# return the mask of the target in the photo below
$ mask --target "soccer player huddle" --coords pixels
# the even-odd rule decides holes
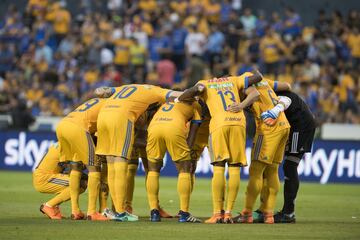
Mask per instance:
[[[50,148],[33,173],[33,181],[35,189],[40,192],[58,194],[53,198],[40,206],[40,211],[52,219],[63,219],[59,206],[63,202],[71,199],[71,218],[75,220],[86,219],[96,221],[114,220],[122,222],[139,220],[138,216],[133,214],[132,203],[134,188],[134,181],[140,157],[145,169],[145,179],[151,222],[159,222],[162,218],[173,217],[159,206],[159,179],[165,153],[169,153],[178,171],[177,190],[180,204],[177,216],[179,222],[198,223],[202,221],[190,213],[190,198],[194,188],[196,164],[205,147],[209,149],[213,167],[212,188],[213,215],[204,223],[254,223],[295,222],[294,203],[299,185],[297,167],[304,153],[310,151],[315,128],[314,118],[304,102],[291,89],[289,84],[265,79],[259,71],[253,71],[242,75],[202,80],[192,87],[183,91],[174,91],[151,85],[132,84],[114,88],[103,87],[93,91],[96,97],[85,102],[61,120],[56,129],[58,143]],[[246,120],[244,112],[245,108],[249,108],[255,117],[256,131],[253,143],[248,183],[243,210],[238,216],[231,215],[237,198],[240,182],[240,168],[248,165],[245,154],[246,134]],[[280,186],[278,169],[285,155],[284,171],[285,175],[284,195],[285,199],[283,210],[274,214],[276,199]],[[86,215],[79,209],[79,195],[88,187],[88,206]],[[260,194],[261,204],[254,213],[256,200]],[[107,196],[111,196],[112,206],[107,206]],[[225,169],[229,170],[226,184]],[[97,211],[97,200],[100,206]]]

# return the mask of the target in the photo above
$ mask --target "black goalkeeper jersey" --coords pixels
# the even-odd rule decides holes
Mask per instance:
[[[292,102],[288,109],[286,111],[285,109],[285,114],[290,124],[293,131],[301,130],[304,131],[308,130],[315,129],[317,124],[316,123],[314,116],[310,110],[305,102],[296,94],[290,91],[278,91],[275,93],[279,96],[285,96],[290,98]]]

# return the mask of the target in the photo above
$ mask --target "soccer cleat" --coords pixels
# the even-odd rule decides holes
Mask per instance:
[[[264,223],[267,224],[274,224],[274,221],[273,212],[265,212],[263,213],[264,217]]]
[[[122,212],[124,213],[115,213],[114,219],[111,220],[122,222],[133,222],[138,221],[138,217],[134,215],[130,214],[126,212]]]
[[[97,212],[96,213],[88,215],[87,216],[87,220],[96,221],[108,221],[109,219],[101,214]]]
[[[102,215],[111,220],[115,220],[116,216],[116,213],[112,210],[108,208],[106,208],[102,213]]]
[[[212,215],[212,217],[206,220],[205,223],[212,224],[219,223],[223,223],[223,221],[224,215],[220,213],[216,213]]]
[[[239,215],[233,218],[233,221],[236,223],[253,223],[252,211],[251,213],[251,211],[247,211],[243,210]]]
[[[179,213],[179,217],[178,222],[185,223],[185,222],[194,223],[201,223],[201,220],[193,216],[188,212],[185,212],[180,210]]]
[[[160,217],[163,218],[173,218],[173,216],[171,215],[163,209],[160,207],[159,209]]]
[[[71,219],[74,220],[81,220],[85,219],[85,215],[81,212],[77,212],[79,213],[72,213],[71,215]]]
[[[253,223],[264,223],[264,216],[261,210],[259,209],[257,209],[257,210],[253,212],[252,217],[253,215]]]
[[[40,211],[45,215],[51,219],[54,220],[58,220],[62,219],[61,214],[59,216],[59,210],[55,207],[50,207],[45,205],[47,204],[42,204],[40,207]]]
[[[234,223],[232,216],[232,214],[230,213],[226,213],[224,214],[223,223],[227,224],[231,224]]]
[[[138,216],[133,214],[126,211],[127,215],[131,218],[133,219],[137,219],[138,221],[139,217]]]
[[[153,209],[152,211],[151,209],[150,217],[150,221],[153,222],[160,222],[161,220],[161,218],[160,213],[158,209]]]
[[[57,216],[58,216],[62,218],[63,218],[62,214],[61,213],[60,207],[58,205],[54,207],[56,209],[57,213],[56,212]]]
[[[296,223],[296,218],[294,213],[288,214],[286,214],[281,211],[279,212],[277,212],[274,216],[274,222],[277,223]]]

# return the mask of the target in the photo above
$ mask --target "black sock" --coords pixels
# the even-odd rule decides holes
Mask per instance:
[[[284,182],[284,198],[283,213],[288,214],[290,214],[294,212],[295,208],[295,201],[297,194],[299,186],[299,178],[297,170],[298,164],[298,163],[291,161],[285,159],[285,161],[283,167],[285,179]]]

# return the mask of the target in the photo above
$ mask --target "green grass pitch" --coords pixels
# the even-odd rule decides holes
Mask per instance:
[[[255,224],[251,225],[237,224],[228,225],[220,224],[213,225],[203,224],[177,224],[176,219],[164,220],[159,223],[151,223],[148,219],[149,212],[147,203],[143,177],[137,177],[134,201],[134,207],[135,213],[141,216],[141,221],[134,223],[106,222],[72,221],[68,219],[60,221],[52,221],[44,217],[38,210],[41,203],[46,201],[51,195],[37,193],[32,186],[31,173],[6,172],[0,171],[0,239],[4,240],[13,239],[39,239],[43,240],[64,239],[78,240],[83,239],[120,239],[133,240],[145,239],[149,240],[168,239],[275,239],[360,239],[360,185],[351,185],[335,184],[323,185],[306,183],[302,183],[297,202],[297,224],[277,224],[273,225]],[[204,219],[211,215],[211,196],[209,179],[197,179],[194,192],[191,201],[191,211],[194,215]],[[174,214],[178,211],[178,201],[176,189],[176,178],[161,178],[160,192],[161,204],[165,209]],[[241,185],[235,210],[238,211],[242,208],[244,200],[244,192],[247,184],[244,180]],[[69,203],[64,203],[61,209],[68,217],[70,213]],[[86,211],[86,192],[81,198],[81,209]],[[278,209],[282,203],[282,192],[279,192]]]

